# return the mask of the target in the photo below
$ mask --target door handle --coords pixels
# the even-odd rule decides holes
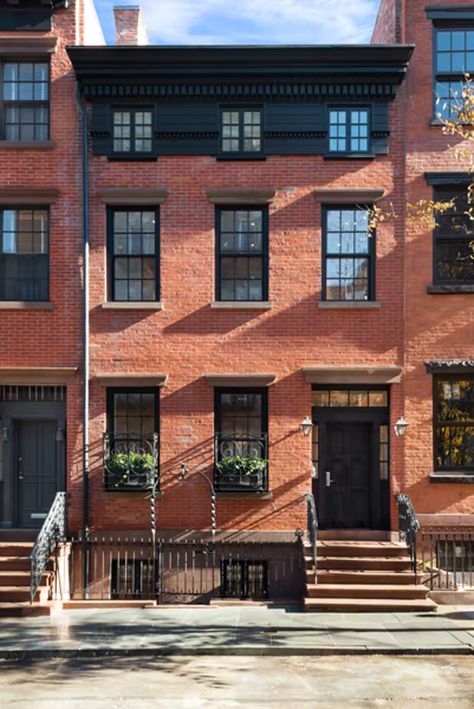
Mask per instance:
[[[326,471],[326,487],[330,487],[333,482],[335,482],[331,479],[331,475],[330,471]]]

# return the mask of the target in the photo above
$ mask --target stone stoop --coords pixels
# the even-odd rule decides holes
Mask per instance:
[[[309,543],[305,542],[306,592],[304,606],[305,612],[400,612],[436,611],[438,605],[427,597],[429,590],[426,586],[416,583],[406,545],[387,541],[328,541],[318,541],[318,569],[317,582]]]
[[[49,599],[49,574],[46,573],[38,590],[33,604],[30,603],[30,564],[29,557],[38,532],[32,532],[9,530],[2,531],[0,533],[0,617],[16,617],[36,615],[46,615],[50,614]]]

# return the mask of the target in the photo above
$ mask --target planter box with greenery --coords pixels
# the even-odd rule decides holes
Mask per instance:
[[[264,474],[267,467],[268,461],[262,458],[251,456],[226,456],[216,463],[218,475],[218,484],[223,487],[228,486],[247,487],[258,488],[263,486],[264,480]]]
[[[113,452],[107,458],[105,462],[106,474],[106,486],[108,490],[139,489],[149,488],[153,482],[155,466],[153,455],[150,453],[136,452]]]

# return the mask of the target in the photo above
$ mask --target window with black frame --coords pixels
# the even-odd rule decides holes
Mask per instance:
[[[370,113],[368,108],[353,107],[355,108],[331,107],[329,110],[329,153],[355,154],[360,153],[368,153],[370,148],[369,129],[369,125]]]
[[[132,301],[137,302],[150,302],[159,300],[159,210],[134,208],[130,209],[112,208],[109,212],[109,247],[110,289],[112,300],[122,302]]]
[[[435,447],[435,464],[437,470],[457,470],[466,473],[474,474],[474,374],[451,376],[439,375],[435,377],[434,385]]]
[[[266,209],[221,207],[217,209],[216,217],[217,247],[217,301],[265,301],[268,297],[268,222]]]
[[[10,141],[46,141],[49,137],[49,63],[42,61],[7,61],[0,64],[0,71],[2,82],[2,105],[0,105],[0,114],[2,118],[2,139]]]
[[[465,75],[474,72],[474,24],[471,28],[458,26],[454,27],[440,26],[434,28],[434,40],[435,112],[436,117],[442,120],[458,120],[458,110],[462,103],[462,93]]]
[[[215,447],[216,487],[221,490],[264,490],[267,486],[268,450],[267,429],[267,390],[217,390],[216,395],[216,421],[215,425],[216,435]]]
[[[253,153],[261,153],[262,149],[262,110],[257,108],[224,108],[221,112],[221,153],[235,156],[242,155],[250,155]]]
[[[245,599],[260,600],[268,597],[268,562],[265,560],[234,560],[226,559],[221,561],[221,596],[229,598],[240,598]]]
[[[137,108],[121,108],[113,111],[113,151],[116,153],[128,154],[132,153],[145,154],[152,152],[153,142],[153,113],[152,109]]]
[[[474,284],[474,226],[468,211],[471,206],[468,202],[467,188],[451,188],[447,187],[434,189],[434,200],[445,202],[452,201],[453,206],[445,212],[436,215],[436,225],[434,231],[434,276],[434,284],[469,285]]]
[[[326,207],[323,213],[323,283],[322,296],[325,301],[365,301],[374,300],[375,292],[375,233],[369,231],[369,213],[367,208],[357,207]]]
[[[49,301],[49,212],[47,208],[0,209],[0,227],[1,233],[0,256],[0,301]]]
[[[104,464],[106,490],[128,490],[148,488],[153,482],[158,471],[158,409],[159,403],[158,394],[155,388],[137,389],[124,388],[108,390],[107,412],[108,430],[104,438]]]

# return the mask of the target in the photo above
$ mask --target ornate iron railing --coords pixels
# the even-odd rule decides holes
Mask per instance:
[[[253,436],[242,434],[225,435],[217,433],[215,437],[215,489],[222,491],[266,491],[268,484],[268,438],[266,433],[258,436]]]
[[[474,529],[438,528],[430,528],[421,530],[421,552],[419,556],[419,566],[422,582],[429,585],[430,590],[447,590],[460,591],[474,588]]]
[[[52,555],[57,549],[59,543],[65,539],[66,535],[66,492],[58,492],[40,531],[31,553],[30,558],[31,579],[30,586],[30,600],[32,603]]]
[[[148,438],[142,438],[134,436],[124,435],[117,436],[110,433],[104,433],[104,482],[106,490],[122,491],[143,490],[150,489],[155,483],[159,476],[159,455],[158,434],[154,433]]]
[[[398,506],[399,528],[399,537],[401,541],[405,541],[408,547],[414,573],[417,574],[417,542],[418,532],[420,528],[420,524],[415,511],[410,497],[405,494],[397,494],[396,498]]]
[[[313,564],[315,575],[314,583],[317,583],[318,568],[317,551],[318,530],[319,528],[315,500],[313,494],[307,492],[306,496],[307,504],[307,533],[311,546],[311,552],[313,560]]]

